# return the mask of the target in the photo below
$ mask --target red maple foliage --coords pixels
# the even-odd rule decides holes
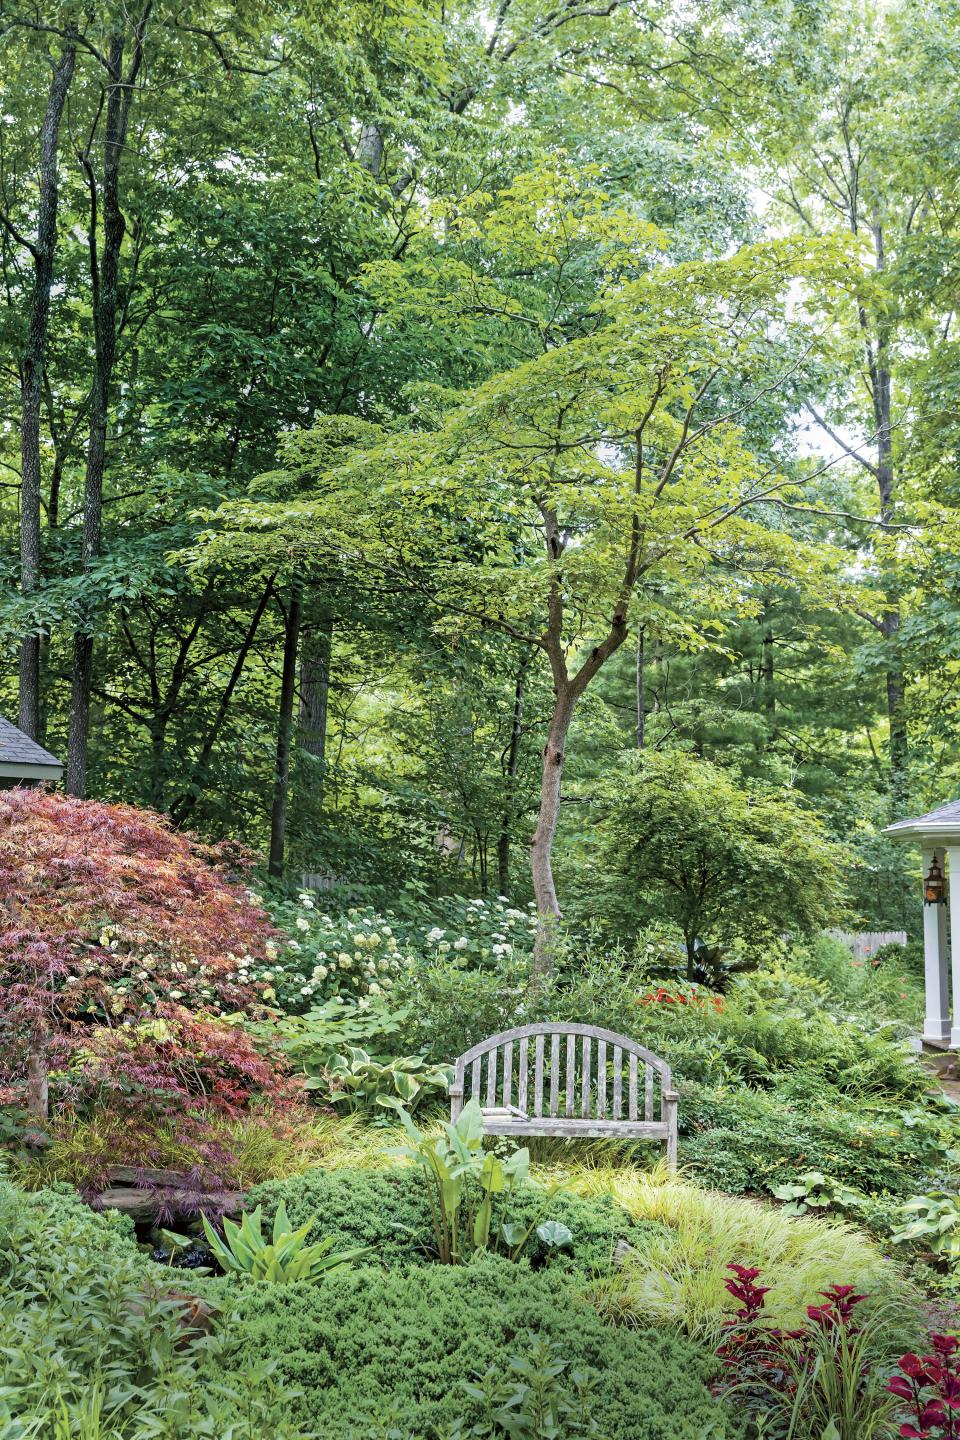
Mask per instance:
[[[274,932],[265,913],[234,874],[237,856],[173,831],[161,816],[126,806],[84,801],[43,790],[15,789],[0,793],[0,1052],[8,1086],[25,1072],[27,1056],[62,1059],[65,1051],[94,1040],[100,1028],[128,1030],[152,1018],[182,1026],[186,1009],[214,1017],[259,1005],[258,987],[236,978],[245,963],[269,959]],[[102,1035],[92,1048],[103,1051]]]

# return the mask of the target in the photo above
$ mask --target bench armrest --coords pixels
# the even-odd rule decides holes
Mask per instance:
[[[671,1103],[678,1102],[680,1097],[678,1092],[673,1090],[668,1090],[663,1092],[662,1097],[663,1101]]]
[[[448,1096],[451,1098],[463,1098],[464,1089],[463,1085],[459,1085],[451,1084],[448,1088]]]

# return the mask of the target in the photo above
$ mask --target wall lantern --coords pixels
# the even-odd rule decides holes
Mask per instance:
[[[924,883],[924,904],[940,904],[945,902],[946,894],[945,877],[937,857],[935,855]]]

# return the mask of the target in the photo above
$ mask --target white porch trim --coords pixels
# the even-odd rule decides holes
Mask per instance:
[[[924,1040],[936,1044],[950,1043],[954,1032],[960,1039],[960,1013],[955,1016],[954,1028],[951,1024],[948,984],[948,932],[946,906],[942,904],[924,905],[923,917],[926,1010],[923,1034]],[[960,847],[950,847],[957,856],[956,885],[952,885],[950,906],[954,940],[954,1003],[960,994],[957,976],[960,969],[960,864]],[[944,866],[945,853],[943,848],[922,848],[922,872],[925,877],[935,857]]]

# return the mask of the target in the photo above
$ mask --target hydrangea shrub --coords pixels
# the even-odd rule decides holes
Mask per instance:
[[[362,1002],[389,995],[403,973],[419,965],[445,964],[466,970],[495,969],[514,958],[531,954],[536,925],[534,911],[513,906],[503,897],[493,901],[456,899],[439,902],[428,917],[412,921],[366,907],[353,907],[337,917],[322,910],[318,896],[304,890],[293,900],[273,906],[273,919],[286,937],[272,962],[238,967],[235,976],[239,983],[254,981],[262,986],[265,997],[289,1013],[300,1013],[332,997]]]

